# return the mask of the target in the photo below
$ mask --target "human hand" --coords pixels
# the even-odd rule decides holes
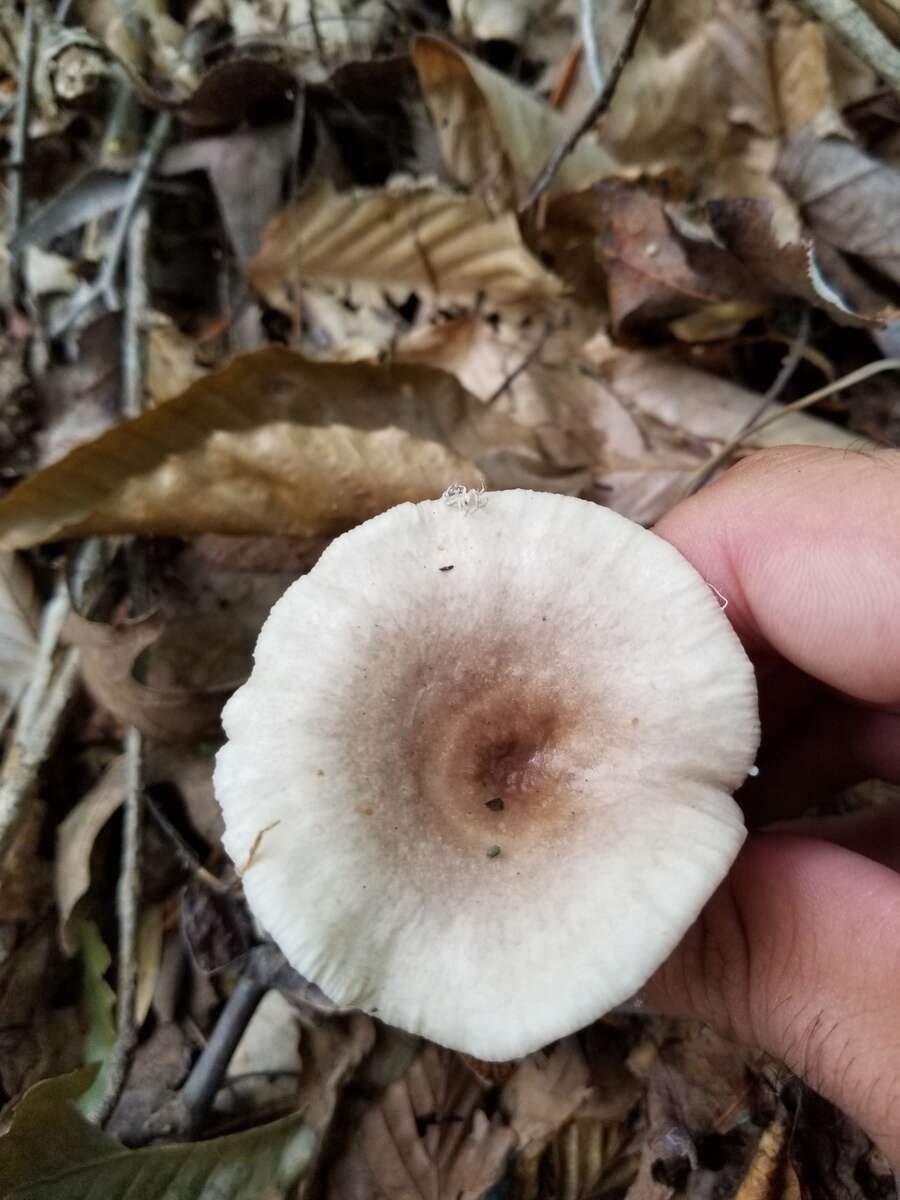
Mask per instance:
[[[664,517],[655,531],[674,544],[727,600],[727,613],[758,670],[763,734],[758,776],[738,793],[751,829],[797,816],[814,801],[866,777],[900,782],[900,452],[851,453],[800,446],[758,453]],[[900,809],[890,806],[848,817],[797,822],[790,833],[752,833],[731,872],[681,944],[641,993],[648,1008],[701,1018],[732,1039],[767,1050],[858,1121],[896,1166],[900,1161]]]

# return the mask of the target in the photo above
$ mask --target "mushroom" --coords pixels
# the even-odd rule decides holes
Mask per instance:
[[[485,495],[451,488],[441,500],[401,504],[346,533],[276,602],[260,634],[252,675],[225,707],[227,742],[218,756],[214,782],[225,820],[225,848],[240,865],[249,905],[293,966],[335,1000],[483,1060],[515,1059],[587,1024],[633,995],[673,949],[731,866],[746,833],[732,794],[754,762],[759,732],[754,670],[710,588],[671,544],[608,509],[572,497],[513,490]]]

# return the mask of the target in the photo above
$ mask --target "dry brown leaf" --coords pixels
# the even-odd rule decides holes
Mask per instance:
[[[811,122],[820,134],[848,132],[837,107],[828,55],[828,43],[823,25],[817,22],[788,17],[777,24],[773,46],[773,64],[780,108],[785,131],[789,135]]]
[[[801,1200],[802,1194],[796,1172],[789,1158],[789,1136],[790,1130],[786,1114],[782,1114],[765,1128],[745,1177],[733,1200]]]
[[[786,207],[775,208],[768,202],[749,198],[710,201],[706,208],[714,235],[773,295],[792,296],[803,299],[827,312],[840,323],[856,323],[888,320],[897,313],[897,305],[878,292],[852,268],[844,257],[823,239],[809,237],[802,229],[794,215]]]
[[[570,1036],[555,1044],[552,1048],[530,1055],[521,1062],[512,1078],[503,1087],[500,1098],[501,1108],[518,1138],[519,1146],[515,1169],[522,1195],[528,1200],[537,1196],[539,1188],[538,1171],[545,1148],[561,1127],[569,1121],[592,1093],[589,1068],[577,1036]]]
[[[292,313],[296,304],[290,294],[291,284],[311,281],[334,283],[360,281],[423,295],[472,300],[482,294],[498,303],[560,294],[561,283],[540,265],[525,246],[512,213],[493,215],[483,201],[434,187],[390,187],[341,193],[322,181],[273,219],[264,232],[261,249],[250,265],[251,280],[272,306]]]
[[[171,319],[159,313],[150,313],[147,320],[145,383],[149,405],[155,405],[175,397],[207,373],[209,365],[198,362],[198,340],[181,332]]]
[[[171,741],[189,741],[217,731],[222,705],[239,680],[210,690],[188,686],[151,686],[135,678],[135,665],[143,653],[157,641],[165,627],[165,619],[158,613],[125,625],[115,626],[87,620],[72,612],[68,618],[65,631],[69,640],[80,648],[84,682],[96,701],[124,725],[134,725],[148,736]]]
[[[516,1141],[515,1133],[496,1118],[490,1121],[478,1106],[484,1091],[456,1054],[429,1044],[402,1078],[390,1085],[380,1100],[366,1112],[346,1151],[332,1171],[328,1183],[329,1200],[476,1200],[499,1179]]]
[[[636,1168],[636,1155],[633,1150],[633,1135],[624,1124],[577,1118],[562,1127],[547,1149],[543,1165],[548,1173],[547,1185],[556,1200],[588,1200],[624,1188],[632,1181]]]
[[[606,276],[610,311],[614,328],[626,334],[634,333],[644,324],[669,320],[696,311],[699,307],[735,300],[756,303],[755,315],[761,311],[766,292],[741,263],[712,240],[689,240],[680,231],[663,196],[646,188],[628,187],[617,181],[607,181],[579,194],[563,197],[553,206],[547,218],[558,227],[565,227],[572,239],[581,230],[585,240],[582,256],[596,253]]]
[[[487,197],[499,207],[518,208],[550,154],[565,137],[569,126],[560,114],[533,94],[477,59],[435,37],[420,36],[413,40],[412,55],[424,96],[434,123],[445,165],[456,184]],[[590,136],[585,136],[561,165],[548,192],[549,196],[576,190],[617,171],[616,160]]]
[[[307,1121],[319,1136],[323,1137],[331,1121],[343,1086],[372,1051],[376,1038],[375,1024],[363,1013],[355,1012],[304,1025],[300,1044],[301,1072],[296,1102],[298,1111],[302,1111]]]
[[[79,942],[72,918],[77,903],[88,891],[91,881],[91,855],[97,836],[123,802],[126,782],[126,769],[124,755],[112,760],[96,784],[75,806],[57,828],[54,870],[54,888],[58,914],[60,943],[65,953],[71,956],[78,951]]]
[[[401,501],[435,497],[455,480],[477,487],[483,479],[477,461],[494,447],[529,447],[531,436],[482,406],[445,373],[424,367],[318,364],[281,348],[270,348],[235,359],[229,366],[198,381],[183,394],[121,425],[19,485],[0,502],[0,549],[95,533],[134,532],[180,536],[202,533],[319,535],[337,533]]]
[[[785,187],[801,208],[806,219],[818,237],[839,250],[860,257],[871,269],[900,284],[900,171],[873,158],[852,141],[835,137],[820,138],[813,128],[805,128],[794,135],[786,144],[778,163],[778,174]]]

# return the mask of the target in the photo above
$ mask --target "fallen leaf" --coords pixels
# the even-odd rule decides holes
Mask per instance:
[[[132,724],[149,736],[165,740],[190,740],[217,729],[222,705],[235,683],[209,689],[189,686],[156,686],[142,682],[135,675],[135,666],[143,653],[157,641],[165,626],[165,619],[158,613],[126,624],[115,626],[88,620],[72,612],[66,621],[65,632],[67,639],[81,649],[83,682],[97,702],[124,725]]]
[[[279,206],[290,154],[298,152],[291,124],[286,123],[249,131],[187,141],[168,150],[160,164],[159,173],[164,176],[174,176],[196,170],[204,170],[208,175],[220,209],[225,227],[240,263],[246,263],[258,248],[262,230]]]
[[[301,1068],[297,1100],[298,1109],[321,1140],[330,1124],[343,1088],[372,1051],[376,1038],[375,1024],[365,1014],[357,1012],[329,1018],[321,1023],[304,1024],[300,1046]]]
[[[778,175],[785,187],[796,201],[817,236],[843,252],[857,256],[871,269],[900,284],[900,171],[872,157],[852,141],[836,137],[819,138],[813,128],[804,128],[787,141],[778,163]]]
[[[454,480],[478,487],[482,477],[476,462],[489,448],[530,444],[528,434],[486,410],[448,375],[428,368],[313,363],[287,350],[272,348],[235,359],[229,366],[198,381],[182,395],[120,425],[19,485],[0,501],[0,548],[11,549],[91,533],[135,532],[189,536],[199,533],[278,533],[306,536],[337,533],[399,502],[437,496]],[[96,633],[100,652],[113,636]],[[134,631],[131,642],[149,632]]]
[[[129,1145],[142,1144],[147,1141],[147,1125],[152,1113],[161,1109],[175,1097],[176,1092],[187,1076],[193,1055],[191,1044],[179,1026],[171,1022],[162,1022],[155,1025],[148,1038],[137,1046],[121,1097],[105,1128],[107,1132]]]
[[[160,313],[149,313],[147,317],[145,384],[150,406],[173,398],[205,375],[213,364],[199,361],[199,347],[198,340],[182,332],[171,319]]]
[[[764,1129],[747,1173],[733,1200],[802,1200],[802,1193],[797,1175],[788,1154],[790,1129],[786,1114],[782,1114]]]
[[[688,239],[675,224],[664,197],[645,188],[628,187],[617,181],[606,181],[581,194],[560,198],[547,216],[555,225],[584,231],[584,254],[597,254],[607,280],[608,300],[614,328],[628,335],[650,323],[672,320],[705,306],[730,301],[756,302],[756,316],[764,309],[765,291],[741,262],[713,240]]]
[[[79,931],[73,916],[78,901],[87,894],[91,881],[91,855],[97,836],[123,802],[126,776],[124,756],[119,756],[111,762],[95,785],[75,806],[57,828],[54,868],[54,887],[59,923],[59,939],[65,953],[71,956],[78,951]]]
[[[86,1065],[97,1064],[99,1068],[93,1080],[76,1102],[80,1111],[88,1117],[106,1089],[108,1065],[116,1039],[116,994],[105,978],[113,960],[95,922],[82,919],[77,923],[81,964],[81,1006],[85,1031],[82,1043],[82,1062]]]
[[[329,1174],[328,1193],[331,1200],[411,1200],[478,1200],[500,1177],[516,1141],[515,1133],[496,1118],[490,1121],[479,1106],[484,1091],[456,1054],[429,1044],[404,1075],[388,1087],[382,1098],[365,1113],[346,1151]]]
[[[820,22],[792,19],[789,15],[777,24],[773,46],[773,66],[784,128],[789,135],[809,124],[821,135],[832,133],[849,133],[837,106],[828,54],[829,46],[824,27]]]
[[[775,209],[769,202],[752,199],[710,201],[706,207],[714,235],[773,295],[792,296],[805,300],[829,313],[835,320],[845,324],[887,320],[898,312],[897,304],[878,292],[856,272],[839,252],[821,239],[808,236],[788,211]]]
[[[561,114],[501,73],[437,37],[419,36],[413,40],[412,56],[441,147],[444,162],[455,183],[487,197],[496,207],[519,207],[550,154],[565,137],[569,127]],[[551,196],[577,190],[616,171],[616,160],[590,135],[585,135],[562,163],[547,194]]]
[[[531,1200],[539,1194],[539,1175],[540,1161],[546,1147],[562,1126],[568,1122],[592,1093],[589,1069],[577,1037],[572,1035],[555,1044],[550,1050],[537,1052],[524,1059],[512,1077],[503,1087],[500,1097],[501,1108],[518,1140],[519,1151],[514,1165],[522,1196]]]
[[[160,969],[165,929],[165,915],[163,903],[144,905],[139,922],[136,947],[137,979],[135,997],[135,1026],[141,1029],[151,1009]]]
[[[274,62],[247,56],[220,63],[210,68],[191,92],[180,97],[168,96],[158,91],[124,61],[120,61],[140,99],[150,108],[175,114],[183,124],[200,129],[215,129],[235,124],[272,105],[284,105],[298,90],[299,84],[293,73]]]
[[[542,1164],[546,1185],[553,1195],[570,1200],[589,1200],[619,1191],[630,1184],[635,1173],[637,1156],[633,1147],[634,1139],[630,1130],[621,1123],[576,1118],[561,1128],[545,1152]]]
[[[110,1200],[162,1200],[173,1195],[171,1184],[177,1178],[178,1200],[220,1200],[225,1196],[266,1196],[272,1200],[283,1200],[306,1172],[314,1152],[316,1137],[298,1114],[245,1132],[201,1142],[127,1150],[120,1142],[89,1123],[78,1112],[74,1104],[90,1079],[91,1072],[82,1071],[38,1084],[27,1093],[16,1108],[10,1131],[0,1141],[0,1192],[10,1200],[81,1200],[88,1195],[101,1195]]]
[[[30,571],[20,556],[13,554],[0,554],[0,727],[4,726],[23,691],[31,672],[37,648],[37,635],[41,606],[39,597]]]
[[[342,193],[321,182],[273,219],[264,231],[261,249],[250,265],[250,278],[271,306],[291,312],[290,283],[313,280],[334,283],[361,281],[429,296],[473,300],[479,293],[499,302],[558,295],[562,285],[527,251],[512,213],[493,214],[483,201],[434,187],[398,186]]]

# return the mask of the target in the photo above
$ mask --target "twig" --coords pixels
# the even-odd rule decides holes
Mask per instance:
[[[54,658],[64,624],[71,610],[71,605],[65,580],[59,579],[54,594],[44,609],[41,620],[36,657],[26,689],[22,697],[16,720],[17,736],[20,736],[32,726],[44,701],[54,665]]]
[[[116,309],[119,304],[116,283],[119,270],[126,247],[129,230],[158,156],[168,136],[172,118],[167,112],[157,116],[145,146],[134,167],[129,182],[129,186],[112,232],[109,245],[97,276],[92,284],[76,291],[70,302],[58,311],[50,329],[50,337],[58,337],[98,300],[102,301],[110,311]]]
[[[126,785],[124,803],[123,847],[117,898],[118,925],[117,1029],[116,1040],[109,1061],[104,1090],[91,1116],[95,1123],[103,1125],[112,1113],[122,1092],[131,1064],[137,1041],[135,1014],[138,972],[137,955],[137,941],[140,900],[140,862],[143,804],[142,759],[142,735],[132,727],[126,733]]]
[[[636,0],[635,8],[622,46],[601,92],[569,134],[550,156],[529,191],[519,211],[528,210],[534,205],[551,183],[559,167],[581,138],[608,109],[613,99],[622,73],[633,52],[651,4],[653,0]]]
[[[756,424],[771,405],[776,402],[793,375],[803,356],[808,338],[810,327],[809,309],[803,308],[801,315],[801,323],[797,333],[775,379],[761,398],[757,407],[745,421],[739,431],[732,440],[732,444],[738,444]],[[706,483],[722,460],[717,453],[713,458],[700,469],[685,494],[692,495]]]
[[[489,405],[496,401],[531,365],[541,352],[549,337],[551,330],[548,324],[540,336],[526,354],[518,365],[509,373],[486,399],[484,403]]]
[[[25,8],[11,153],[8,176],[8,205],[9,217],[7,238],[10,243],[21,226],[24,214],[25,200],[25,173],[28,145],[28,129],[31,105],[31,84],[34,66],[36,43],[36,0],[28,0]],[[14,302],[18,301],[21,290],[21,250],[12,252],[11,274]]]
[[[900,52],[862,8],[852,0],[800,0],[801,6],[830,27],[841,41],[888,82],[893,88],[900,88]]]
[[[596,93],[602,92],[604,83],[604,72],[598,36],[598,21],[596,9],[596,0],[581,0],[580,11],[582,40],[586,65]]]
[[[41,767],[45,761],[76,689],[79,677],[80,652],[73,646],[65,652],[57,672],[32,725],[18,733],[7,754],[0,777],[0,862],[4,858],[14,840],[27,811],[27,804]]]
[[[708,462],[703,464],[702,471],[712,471],[728,458],[740,445],[743,441],[753,437],[786,415],[806,408],[835,393],[847,389],[887,370],[900,370],[900,358],[889,358],[870,363],[795,401],[781,407],[776,411],[743,431],[724,445]],[[695,489],[692,482],[684,495],[691,495]]]
[[[148,292],[146,278],[146,256],[149,219],[146,207],[142,205],[136,212],[128,233],[126,264],[126,286],[122,342],[122,359],[123,383],[121,408],[124,417],[133,418],[140,415],[144,406],[144,364],[142,336],[148,301]]]
[[[247,975],[242,975],[228,999],[205,1046],[180,1092],[179,1097],[185,1108],[188,1128],[184,1132],[196,1132],[202,1124],[224,1077],[236,1047],[267,989],[266,985]]]

